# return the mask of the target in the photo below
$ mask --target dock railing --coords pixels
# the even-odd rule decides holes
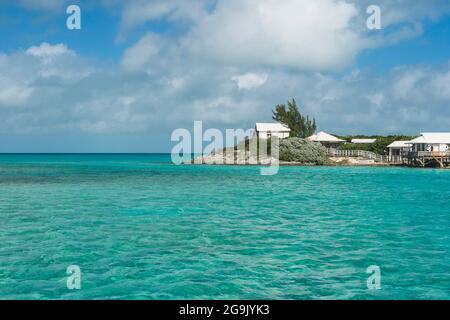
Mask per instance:
[[[416,152],[408,152],[403,155],[406,156],[410,158],[425,157],[450,157],[450,151],[445,151],[441,152],[437,151],[438,152],[423,151],[420,151]]]
[[[419,157],[446,157],[450,156],[450,151],[437,152],[419,151],[418,154]]]
[[[331,156],[336,157],[355,157],[373,160],[376,162],[391,162],[389,156],[383,155],[379,155],[373,152],[362,150],[343,150],[332,148],[327,148],[328,152]],[[401,158],[401,155],[397,157]],[[396,157],[395,160],[399,160]]]

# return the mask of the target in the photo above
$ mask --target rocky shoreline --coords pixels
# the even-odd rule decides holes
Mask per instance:
[[[248,157],[246,158],[235,156],[233,159],[232,155],[225,156],[218,154],[211,154],[197,157],[184,163],[190,165],[234,165],[241,166],[245,165],[264,166],[272,165],[285,166],[317,166],[316,164],[304,163],[299,162],[279,161],[273,158],[267,159],[264,161],[259,161],[255,158]],[[373,160],[361,159],[349,157],[330,157],[328,165],[331,166],[365,166],[382,167],[391,166],[393,164],[376,162]]]

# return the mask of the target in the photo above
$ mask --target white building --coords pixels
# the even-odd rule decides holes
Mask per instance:
[[[268,139],[274,136],[275,136],[281,139],[289,137],[291,129],[286,126],[282,124],[278,123],[256,123],[255,128],[255,133],[254,133],[256,137],[264,139]]]
[[[356,144],[372,144],[376,142],[376,139],[353,139],[352,138],[351,143]]]
[[[404,153],[412,151],[412,145],[410,141],[394,141],[394,142],[387,146],[387,147],[389,151],[389,158],[392,159],[395,157],[402,156],[403,154]]]
[[[319,142],[323,145],[327,147],[330,147],[335,148],[339,145],[345,142],[345,141],[325,132],[322,131],[309,137],[307,139],[314,142]]]
[[[435,152],[444,153],[450,151],[450,132],[445,133],[421,133],[421,136],[410,141],[412,148],[412,152]]]

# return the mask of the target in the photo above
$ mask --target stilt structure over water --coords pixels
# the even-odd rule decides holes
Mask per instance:
[[[326,148],[331,157],[346,157],[372,160],[378,163],[383,163],[389,165],[406,165],[414,167],[429,167],[450,168],[450,133],[422,133],[419,137],[409,141],[395,141],[387,147],[389,151],[388,155],[378,155],[372,152],[359,150],[341,150],[334,148]]]
[[[450,133],[422,133],[419,137],[409,142],[412,146],[411,151],[407,153],[407,160],[409,165],[414,166],[420,166],[424,167],[435,166],[443,168],[450,166]]]

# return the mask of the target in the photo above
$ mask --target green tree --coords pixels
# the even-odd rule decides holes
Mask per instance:
[[[328,164],[329,160],[327,149],[319,143],[310,141],[302,138],[290,137],[291,138],[284,139],[280,141],[280,145],[279,156],[281,161],[298,162],[302,164],[315,165],[324,165]]]
[[[273,119],[287,126],[292,130],[290,136],[293,137],[305,138],[314,134],[316,130],[316,122],[314,118],[310,120],[309,116],[303,116],[300,112],[297,106],[295,99],[292,99],[292,101],[288,101],[288,105],[286,110],[286,105],[282,104],[276,106],[273,112]]]

